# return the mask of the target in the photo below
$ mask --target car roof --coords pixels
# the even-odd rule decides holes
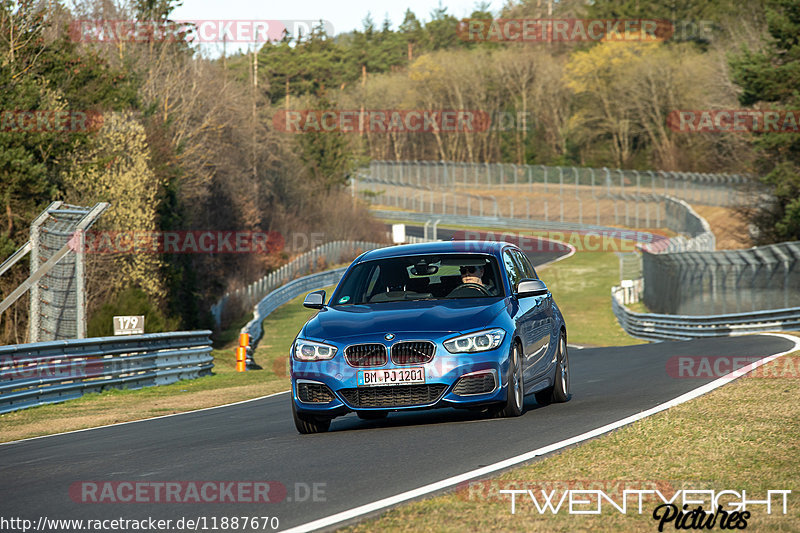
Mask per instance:
[[[467,254],[471,253],[495,255],[499,257],[504,247],[513,245],[503,241],[456,240],[452,241],[438,241],[423,243],[399,245],[371,250],[361,255],[357,262],[369,261],[373,260],[414,255],[441,254]]]

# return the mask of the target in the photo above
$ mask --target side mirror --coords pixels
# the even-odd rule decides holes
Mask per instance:
[[[549,294],[549,292],[544,282],[540,280],[526,279],[522,279],[517,286],[516,297],[541,296]]]
[[[304,307],[314,309],[322,309],[324,306],[324,304],[326,293],[324,290],[319,290],[307,294],[304,300],[303,305]]]

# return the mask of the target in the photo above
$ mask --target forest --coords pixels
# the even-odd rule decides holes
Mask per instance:
[[[511,1],[497,14],[478,4],[468,21],[456,19],[442,6],[420,15],[407,10],[403,20],[377,23],[366,13],[361,30],[331,36],[322,22],[306,34],[288,34],[250,49],[212,57],[187,38],[142,38],[101,42],[75,37],[75,22],[83,20],[172,21],[176,0],[95,0],[63,1],[0,0],[0,262],[27,241],[30,223],[53,199],[87,207],[103,200],[112,204],[94,229],[114,231],[263,231],[282,235],[324,233],[324,239],[385,240],[381,224],[371,219],[365,199],[353,204],[348,187],[353,173],[371,160],[440,160],[742,173],[749,175],[766,190],[740,212],[758,231],[758,244],[800,239],[800,131],[731,132],[685,131],[670,127],[670,114],[680,110],[800,110],[800,4],[792,0],[679,0]],[[158,330],[210,327],[209,307],[221,294],[246,284],[286,262],[296,250],[287,248],[264,254],[92,254],[87,263],[89,335],[105,333],[112,315],[138,308]],[[470,21],[488,29],[493,21],[546,18],[659,20],[672,30],[656,39],[637,38],[525,42],[469,37]],[[284,118],[293,113],[366,110],[469,110],[484,118],[480,128],[354,128],[286,130]],[[26,341],[27,308],[24,297],[0,318],[0,344]],[[41,122],[80,123],[82,127],[22,127],[19,112],[40,112]],[[0,279],[0,294],[6,295],[28,276],[26,268],[15,268]]]

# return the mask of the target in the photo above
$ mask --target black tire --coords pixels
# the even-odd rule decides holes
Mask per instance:
[[[388,414],[388,411],[358,411],[356,414],[360,419],[365,420],[380,420],[386,418]]]
[[[292,400],[292,410],[295,426],[299,433],[304,434],[322,433],[327,432],[331,424],[331,418],[318,418],[313,416],[305,415],[298,413],[293,398]]]
[[[522,367],[520,359],[521,350],[515,341],[511,351],[507,378],[508,388],[507,399],[505,403],[497,407],[490,409],[489,415],[496,418],[515,417],[519,416],[523,413],[524,395],[524,387]]]
[[[536,401],[541,405],[547,405],[551,403],[559,403],[568,401],[571,397],[570,390],[570,378],[568,352],[566,338],[563,330],[560,335],[556,363],[557,367],[555,377],[555,382],[553,386],[535,393]]]

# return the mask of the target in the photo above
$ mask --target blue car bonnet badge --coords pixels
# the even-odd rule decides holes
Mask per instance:
[[[394,339],[395,337],[395,335],[391,333],[388,333],[384,335],[385,340],[390,341]]]

